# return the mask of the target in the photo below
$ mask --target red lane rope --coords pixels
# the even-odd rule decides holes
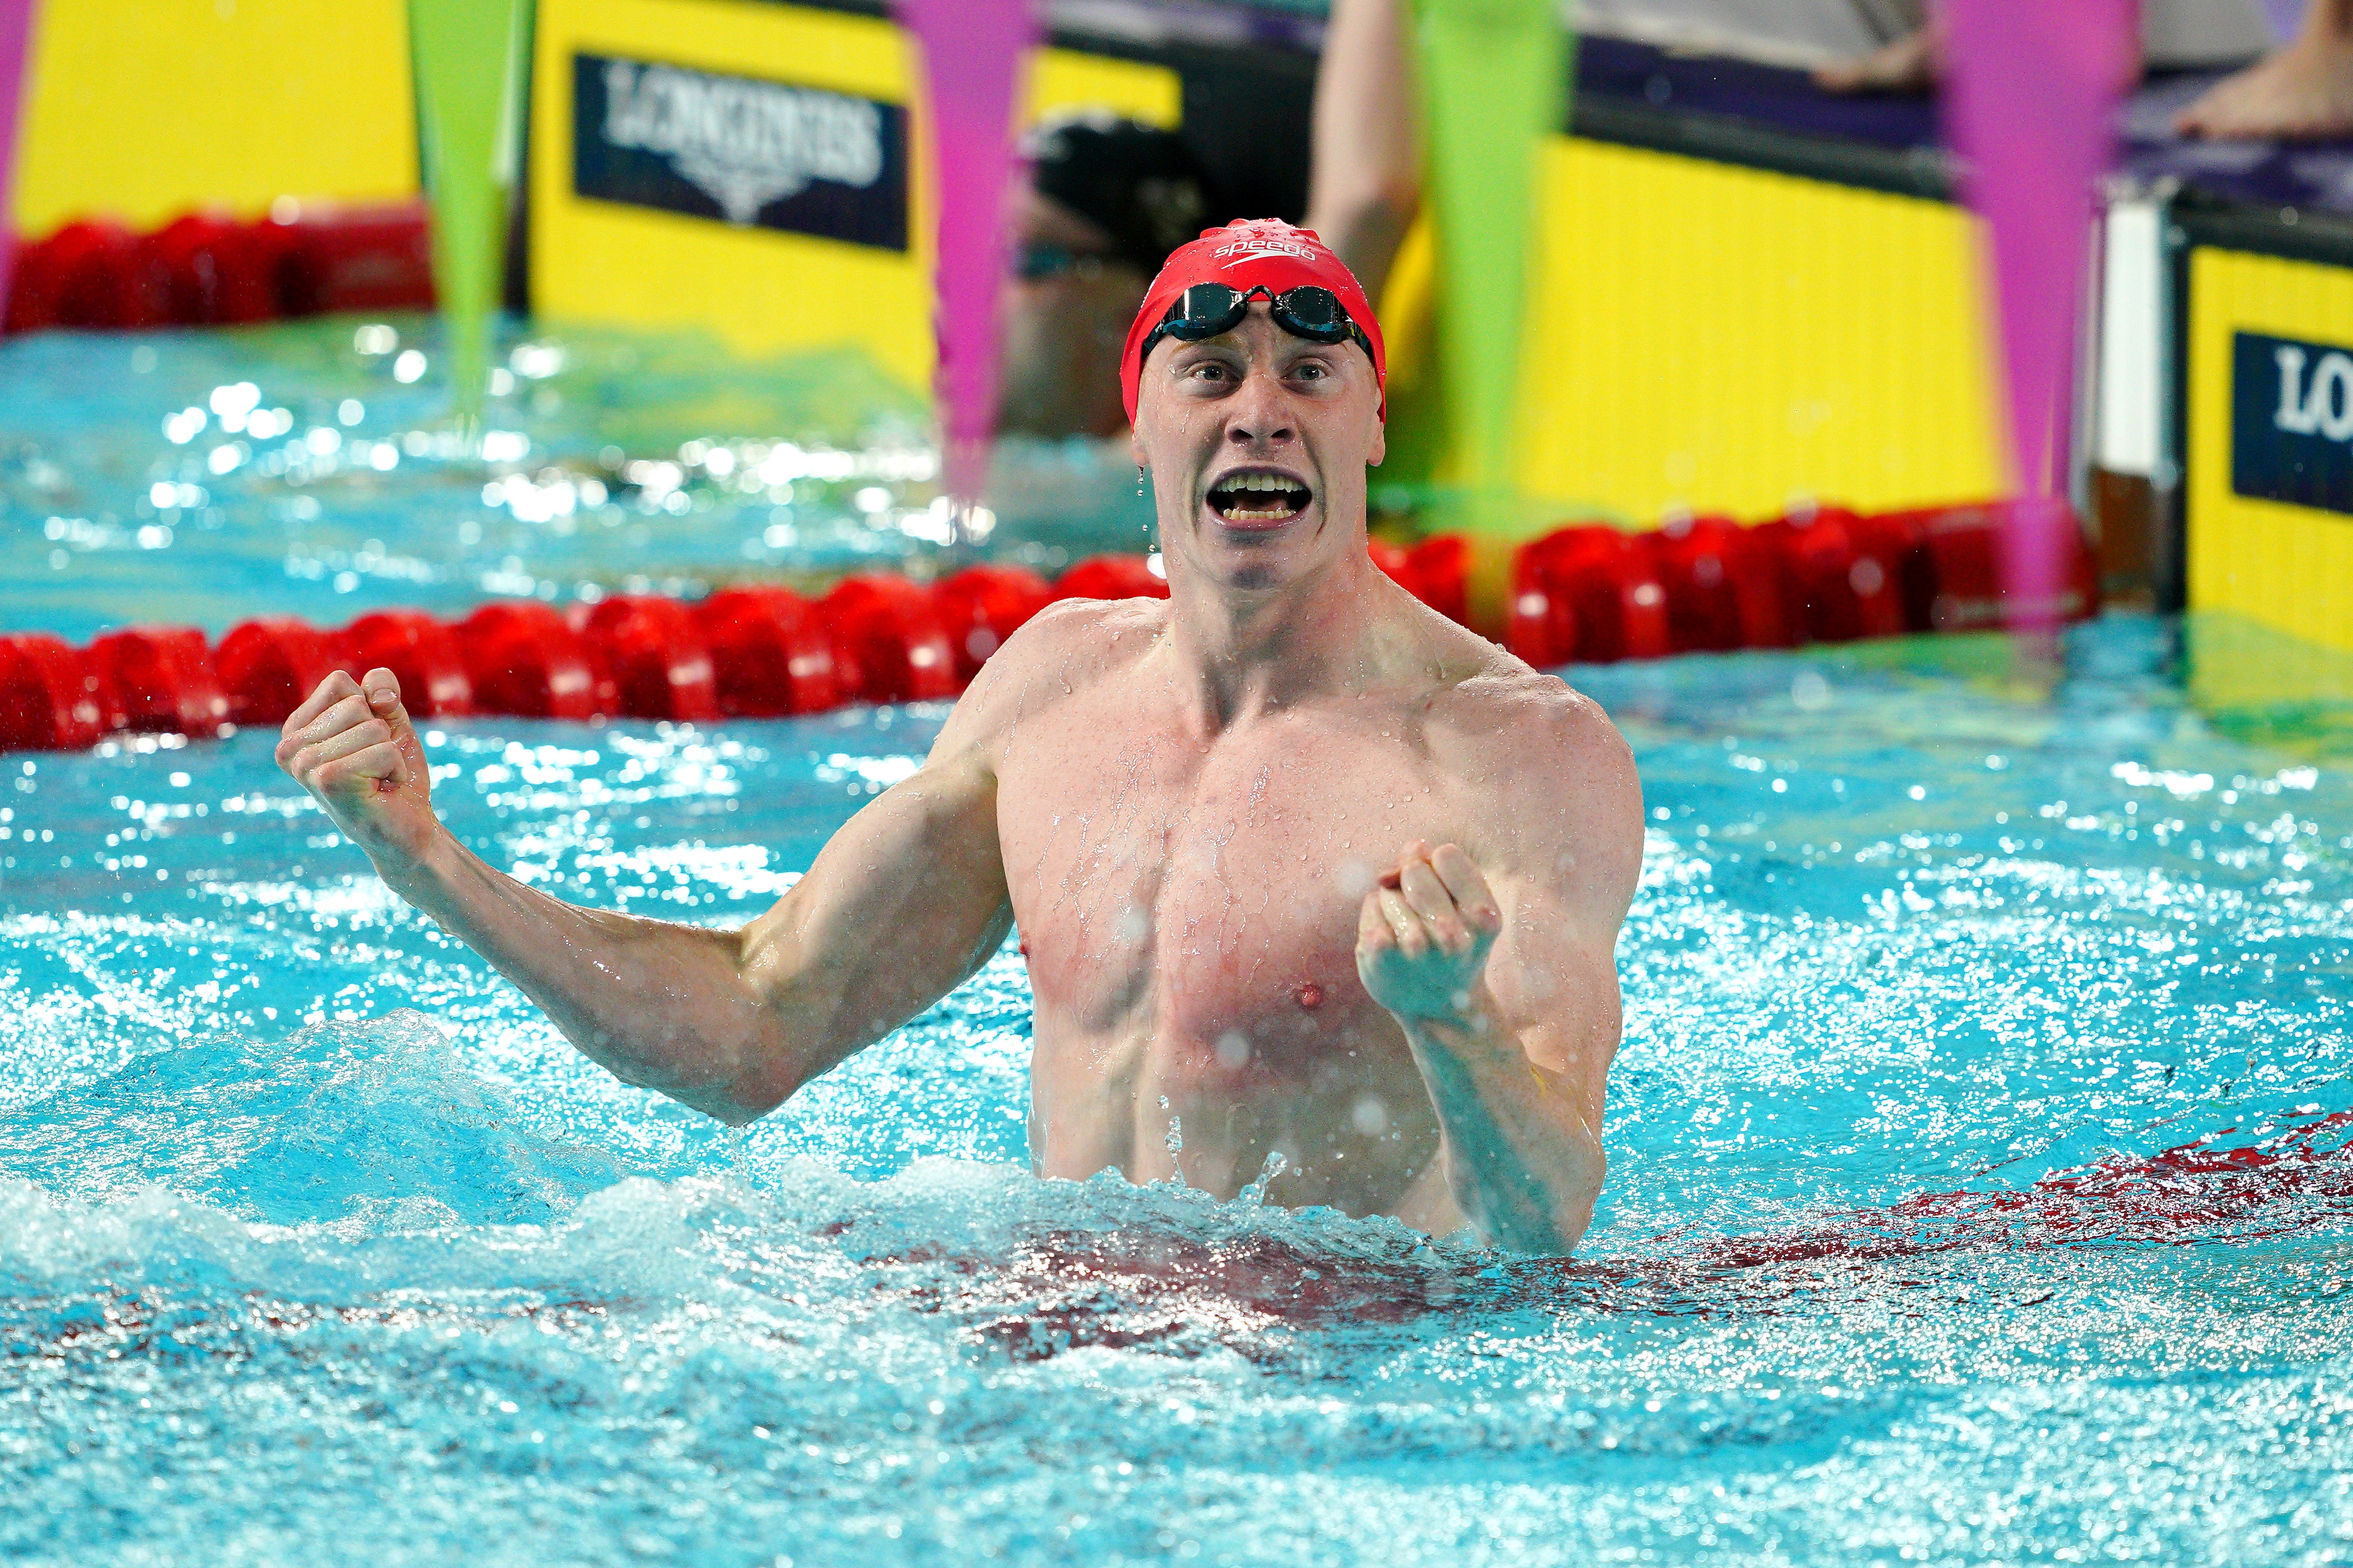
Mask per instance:
[[[240,221],[215,212],[193,212],[143,236],[105,218],[79,219],[19,248],[0,326],[11,334],[60,328],[142,331],[169,325],[242,323],[331,312],[430,309],[434,303],[427,213],[420,201],[370,205],[303,207],[285,216]]]
[[[0,750],[81,750],[119,731],[213,735],[233,725],[278,725],[330,671],[392,668],[411,712],[423,719],[491,713],[578,720],[614,716],[682,721],[820,712],[843,705],[951,698],[1028,618],[1056,599],[1166,596],[1167,584],[1138,555],[1101,555],[1075,563],[1054,584],[1019,567],[979,564],[928,585],[887,574],[853,574],[816,602],[777,585],[727,587],[696,602],[626,595],[562,608],[533,601],[496,601],[453,623],[414,610],[374,611],[332,632],[285,616],[242,622],[209,648],[195,628],[136,626],[109,633],[81,650],[44,633],[0,635]],[[1507,647],[1537,667],[2006,625],[1998,564],[2004,509],[1986,504],[1871,516],[1830,510],[1747,527],[1717,517],[1683,520],[1641,534],[1597,522],[1572,523],[1519,547],[1513,561]],[[1470,544],[1443,535],[1406,548],[1374,541],[1375,563],[1426,605],[1465,621]],[[2079,541],[2071,570],[2073,616],[2096,609],[2095,569]]]

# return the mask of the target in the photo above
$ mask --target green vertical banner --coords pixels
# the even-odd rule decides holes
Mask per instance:
[[[1475,619],[1498,624],[1511,536],[1523,523],[1525,509],[1516,498],[1519,376],[1540,144],[1565,124],[1569,37],[1558,0],[1413,0],[1427,141],[1426,179],[1438,246],[1438,351],[1467,501],[1462,517],[1445,521],[1477,536],[1472,579]]]
[[[500,300],[508,205],[517,162],[517,110],[530,0],[410,0],[409,16],[425,186],[432,212],[433,264],[456,414],[469,426],[479,424],[487,375],[489,323]]]

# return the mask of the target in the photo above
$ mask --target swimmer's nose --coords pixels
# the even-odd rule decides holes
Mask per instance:
[[[1288,399],[1275,377],[1254,368],[1246,378],[1243,387],[1229,405],[1227,428],[1229,441],[1241,447],[1257,448],[1280,445],[1296,439],[1296,425],[1289,416]]]
[[[1268,409],[1265,419],[1239,416],[1226,426],[1226,438],[1236,447],[1277,447],[1299,435],[1289,421],[1272,409]]]

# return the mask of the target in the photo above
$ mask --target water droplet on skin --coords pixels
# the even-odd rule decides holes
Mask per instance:
[[[1229,1070],[1239,1069],[1249,1062],[1251,1053],[1250,1042],[1240,1031],[1229,1030],[1219,1037],[1214,1048],[1220,1066]]]

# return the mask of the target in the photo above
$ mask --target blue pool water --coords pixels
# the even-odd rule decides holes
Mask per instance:
[[[505,331],[481,431],[466,446],[450,430],[437,334],[429,318],[399,315],[381,321],[340,318],[194,334],[41,334],[0,343],[0,512],[10,554],[0,578],[0,628],[46,628],[74,638],[142,615],[220,630],[256,613],[296,614],[332,626],[374,609],[408,605],[460,614],[487,596],[692,590],[736,575],[829,578],[849,569],[916,565],[943,536],[923,405],[851,351],[745,363],[697,337]],[[1092,551],[1145,549],[1151,520],[1124,443],[1011,441],[997,460],[1004,500],[989,549],[1049,573]]]
[[[2184,697],[2165,624],[2123,617],[2076,630],[2055,692],[2017,693],[1990,639],[1942,639],[1574,671],[1633,742],[1651,813],[1643,883],[1620,948],[1628,1029],[1607,1108],[1610,1183],[1577,1261],[1527,1261],[1369,1222],[1026,1173],[1027,984],[1009,952],[940,1007],[740,1134],[616,1082],[575,1055],[518,994],[388,896],[271,762],[268,735],[0,763],[0,1556],[41,1563],[2340,1563],[2353,1557],[2353,780],[2341,755],[2232,739]],[[487,857],[576,900],[702,922],[742,921],[777,896],[848,814],[914,765],[944,710],[914,707],[723,729],[448,722],[429,736],[443,813]],[[215,529],[121,552],[121,595],[180,580],[256,595],[336,591],[285,567],[281,493],[231,490]],[[10,583],[11,619],[79,633],[102,594]],[[684,570],[769,525],[764,513],[651,540]],[[450,521],[400,500],[401,547],[425,559]],[[0,350],[0,414],[26,407],[26,344]],[[428,592],[473,595],[479,558],[452,544]],[[154,340],[164,374],[233,343]],[[167,441],[113,437],[134,479]],[[46,523],[10,489],[11,546]],[[49,459],[90,492],[111,481],[67,452]]]

